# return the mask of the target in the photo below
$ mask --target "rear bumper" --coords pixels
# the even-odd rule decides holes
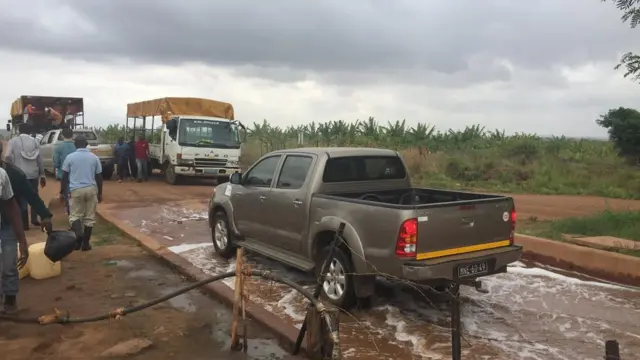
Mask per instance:
[[[240,172],[240,167],[232,168],[205,168],[195,167],[179,166],[175,166],[175,173],[179,175],[193,177],[201,177],[214,178],[230,176],[231,174]]]
[[[506,272],[507,265],[519,260],[522,255],[522,246],[516,245],[512,245],[506,247],[438,258],[419,261],[413,261],[405,263],[402,268],[403,278],[411,281],[420,282],[427,282],[437,280],[459,281],[469,280],[480,277]],[[458,266],[463,265],[471,264],[487,262],[487,271],[477,275],[461,278],[458,275]]]

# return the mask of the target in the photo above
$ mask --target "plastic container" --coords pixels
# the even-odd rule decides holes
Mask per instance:
[[[28,259],[29,274],[32,278],[40,280],[58,276],[61,274],[61,262],[52,263],[44,253],[45,245],[45,241],[40,243],[32,244],[29,248],[29,261]]]

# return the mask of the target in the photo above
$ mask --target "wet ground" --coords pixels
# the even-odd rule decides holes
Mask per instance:
[[[629,357],[640,352],[640,291],[603,282],[533,264],[517,263],[512,265],[507,273],[485,279],[484,283],[490,294],[481,294],[467,287],[462,290],[463,300],[462,310],[464,337],[463,349],[464,359],[601,359],[604,354],[604,340],[615,339],[620,342],[623,353]],[[445,359],[450,358],[450,342],[449,319],[446,301],[420,287],[380,280],[378,284],[375,298],[370,309],[343,315],[341,326],[342,348],[346,357],[353,359]],[[213,274],[231,270],[234,264],[214,256],[207,224],[206,202],[191,201],[135,208],[133,203],[118,210],[117,215],[178,253],[208,273]],[[286,320],[299,327],[304,317],[305,301],[295,292],[284,286],[253,280],[247,286],[252,300],[263,305]],[[252,266],[279,272],[311,288],[315,279],[307,275],[256,255],[248,254],[247,260]],[[227,279],[226,284],[233,288],[233,279]]]
[[[231,309],[196,291],[192,291],[150,308],[126,316],[118,320],[69,325],[16,324],[0,321],[0,360],[40,360],[92,359],[101,358],[104,351],[132,339],[143,339],[152,345],[125,358],[156,360],[182,359],[195,360],[228,360],[237,359],[274,360],[283,358],[286,354],[269,332],[263,330],[256,324],[250,323],[247,355],[229,351],[231,322]],[[57,308],[75,318],[103,314],[121,307],[140,304],[188,285],[187,281],[109,225],[99,222],[94,231],[94,249],[89,252],[74,252],[62,261],[62,274],[57,277],[41,280],[26,278],[20,281],[19,305],[21,317],[32,318],[51,313]],[[34,229],[27,232],[30,243],[45,241],[45,235]],[[61,212],[54,210],[55,228],[64,228],[65,222]]]

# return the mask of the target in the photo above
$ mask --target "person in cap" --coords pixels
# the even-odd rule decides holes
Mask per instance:
[[[42,155],[40,151],[40,143],[30,135],[33,126],[24,123],[19,125],[19,129],[20,135],[10,139],[7,143],[7,147],[5,156],[6,162],[11,163],[24,172],[27,177],[29,183],[37,194],[38,190],[38,182],[43,189],[46,185]],[[20,204],[23,216],[23,229],[29,230],[29,221],[28,204],[25,199],[21,199]],[[31,209],[31,224],[35,226],[39,226],[37,213],[33,207]]]
[[[3,297],[3,307],[5,313],[15,313],[17,309],[17,296],[19,289],[19,265],[24,265],[28,258],[28,245],[25,238],[16,231],[10,214],[11,208],[8,213],[0,215],[0,246],[1,280],[0,293]],[[0,168],[7,176],[14,196],[17,202],[26,201],[41,219],[41,227],[48,232],[52,231],[52,214],[34,189],[30,185],[27,177],[23,171],[13,164],[0,160]],[[2,158],[3,143],[0,141],[0,159]],[[7,191],[5,187],[0,184],[1,192]],[[22,225],[19,230],[24,234]],[[18,257],[18,248],[21,253]]]
[[[69,220],[71,228],[76,234],[77,242],[76,250],[87,251],[91,250],[90,240],[95,222],[97,204],[102,201],[102,169],[99,158],[87,149],[88,141],[84,136],[78,135],[74,141],[76,151],[68,155],[62,164],[63,175],[59,194],[61,202],[65,202],[65,190],[69,189],[69,204],[70,209]]]

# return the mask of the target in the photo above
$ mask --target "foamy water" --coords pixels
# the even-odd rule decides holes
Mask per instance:
[[[622,353],[631,358],[640,352],[640,294],[638,290],[607,283],[567,276],[543,267],[533,267],[520,262],[509,265],[508,273],[484,278],[483,284],[490,294],[482,294],[466,287],[462,287],[463,355],[464,359],[601,359],[604,354],[604,339],[615,339],[620,342]],[[341,322],[341,339],[345,357],[356,359],[403,359],[403,353],[416,359],[450,359],[450,341],[449,316],[446,303],[436,303],[414,288],[381,279],[371,308],[344,315]],[[170,228],[170,224],[186,222],[182,226],[206,235],[206,213],[164,206],[156,218],[135,225],[153,236],[169,236],[176,245],[168,248],[211,275],[235,270],[235,262],[221,259],[215,255],[209,236],[198,243],[181,244],[180,239],[189,238],[191,234]],[[252,300],[300,328],[308,302],[300,295],[286,286],[253,279],[246,286]],[[247,262],[254,268],[274,271],[312,289],[314,284],[313,277],[257,255],[247,255]],[[233,289],[234,281],[232,277],[223,282]]]

